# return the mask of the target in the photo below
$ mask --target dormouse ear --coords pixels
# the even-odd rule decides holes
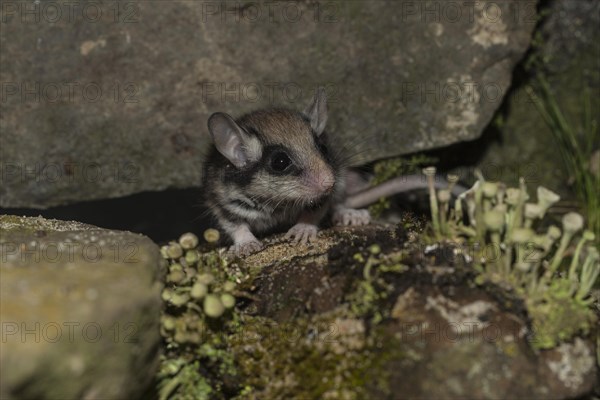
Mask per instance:
[[[242,130],[228,114],[218,112],[211,115],[208,120],[208,127],[214,143],[219,152],[238,168],[242,168],[247,163],[248,158],[245,152],[243,144],[245,136]]]
[[[324,131],[327,120],[327,114],[326,93],[324,87],[318,87],[312,102],[304,111],[304,113],[309,119],[311,127],[315,132],[319,136]]]

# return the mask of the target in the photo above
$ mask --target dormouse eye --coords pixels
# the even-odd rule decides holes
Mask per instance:
[[[292,163],[288,155],[284,151],[280,151],[273,154],[271,158],[270,166],[274,171],[279,172],[283,172],[290,167]]]

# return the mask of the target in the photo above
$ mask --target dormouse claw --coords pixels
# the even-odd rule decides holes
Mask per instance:
[[[312,241],[313,243],[317,237],[318,228],[316,225],[304,223],[298,223],[289,229],[285,236],[285,239],[291,239],[293,244],[306,244]]]
[[[333,223],[336,225],[342,225],[346,226],[351,225],[366,225],[370,223],[371,218],[368,210],[364,209],[359,209],[341,208],[336,210],[333,215]]]
[[[247,256],[253,253],[260,251],[264,246],[260,241],[256,240],[252,240],[247,242],[237,243],[233,245],[229,248],[229,252],[237,256]]]

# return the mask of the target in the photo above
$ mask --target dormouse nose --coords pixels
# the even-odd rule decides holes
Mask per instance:
[[[334,177],[331,171],[325,170],[323,171],[317,175],[317,182],[319,189],[323,191],[327,191],[331,189],[334,185],[335,181]]]
[[[334,185],[334,181],[331,179],[329,180],[324,180],[320,182],[320,188],[324,191],[330,190],[333,186]]]

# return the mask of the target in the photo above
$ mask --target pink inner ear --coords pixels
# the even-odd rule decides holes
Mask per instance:
[[[319,87],[311,104],[304,110],[304,114],[309,117],[311,127],[316,133],[319,137],[324,131],[327,120],[327,113],[326,94],[323,87]]]
[[[224,155],[229,161],[239,168],[245,166],[247,159],[243,151],[242,146],[240,139],[237,134],[232,131],[229,128],[226,132],[222,132],[219,136],[221,137],[215,137],[215,144],[220,153]]]
[[[228,131],[227,134],[227,138],[226,136],[225,141],[222,145],[222,147],[223,151],[232,157],[235,157],[237,152],[241,145],[238,137],[232,131]]]

